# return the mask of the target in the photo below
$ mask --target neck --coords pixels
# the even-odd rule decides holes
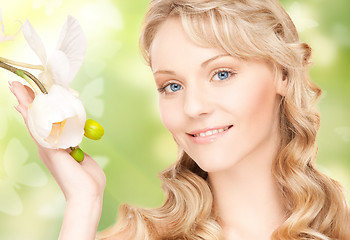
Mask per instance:
[[[279,145],[271,141],[270,146],[263,146],[253,154],[235,164],[231,169],[220,172],[209,173],[209,183],[213,191],[215,206],[225,235],[227,239],[269,239],[273,231],[283,222],[284,214],[280,193],[272,175],[271,169],[272,163],[276,156],[276,147],[274,147]]]

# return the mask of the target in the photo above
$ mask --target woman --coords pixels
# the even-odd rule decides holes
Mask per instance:
[[[163,205],[156,209],[141,209],[124,205],[120,208],[118,221],[115,226],[99,234],[98,239],[330,239],[350,239],[348,206],[339,184],[315,170],[316,151],[315,140],[319,125],[319,116],[314,106],[322,91],[308,79],[311,50],[307,44],[300,42],[295,27],[287,14],[276,0],[234,0],[230,1],[153,0],[145,19],[140,41],[141,49],[153,73],[159,93],[159,108],[163,123],[172,134],[179,148],[179,161],[162,173],[163,187],[167,197]],[[100,215],[105,177],[98,165],[87,155],[81,165],[72,160],[67,151],[45,149],[38,145],[40,157],[56,179],[66,197],[67,205],[59,239],[94,239]],[[26,121],[26,110],[33,98],[32,91],[15,82],[12,89],[20,104],[17,108]]]

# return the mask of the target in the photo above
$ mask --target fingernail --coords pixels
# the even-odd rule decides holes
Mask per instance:
[[[20,114],[19,106],[18,104],[18,106],[14,106],[14,107]]]
[[[10,81],[8,81],[10,88],[13,87],[12,82]]]

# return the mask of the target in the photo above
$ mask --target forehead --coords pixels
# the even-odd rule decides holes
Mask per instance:
[[[186,61],[187,64],[195,64],[199,61],[205,60],[217,55],[221,54],[225,54],[225,52],[219,49],[215,48],[206,48],[201,46],[196,43],[188,36],[183,27],[181,21],[180,17],[169,17],[165,22],[160,25],[152,43],[150,50],[151,63],[151,68],[154,70],[158,70],[158,68],[165,68],[169,65],[179,64]]]

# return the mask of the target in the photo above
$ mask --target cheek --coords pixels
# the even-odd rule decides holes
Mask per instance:
[[[178,129],[180,128],[181,116],[181,111],[180,104],[177,103],[173,101],[168,101],[163,99],[159,99],[159,107],[160,117],[163,124],[172,134],[175,134]]]
[[[248,92],[246,102],[247,107],[246,108],[248,111],[250,108],[251,112],[250,110],[251,115],[265,115],[269,113],[272,109],[274,105],[275,96],[276,96],[275,92],[266,84],[266,85],[257,86],[257,87]]]
[[[273,126],[274,126],[277,119],[276,111],[277,101],[277,95],[275,90],[269,81],[264,81],[259,85],[257,85],[249,91],[245,97],[245,101],[244,102],[241,109],[244,114],[242,117],[246,121],[242,121],[246,124],[245,126],[251,134],[252,136],[256,136],[260,134],[264,134],[270,131]]]
[[[226,92],[221,92],[220,96],[217,96],[217,99],[220,99],[221,104],[225,105],[225,108],[234,116],[234,120],[239,126],[244,125],[249,131],[254,129],[254,131],[259,130],[259,126],[266,127],[266,125],[270,125],[275,117],[276,97],[276,91],[270,79],[266,78],[267,79],[259,79],[259,81],[246,79],[230,89],[223,90]]]

